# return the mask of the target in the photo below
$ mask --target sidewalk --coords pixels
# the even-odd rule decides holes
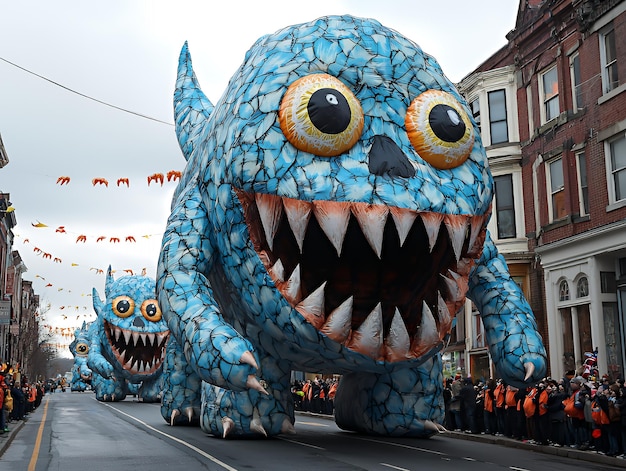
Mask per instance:
[[[9,432],[0,435],[0,458],[8,448],[14,438],[24,425],[26,421],[21,420],[19,421],[14,421],[8,424]]]
[[[567,447],[558,447],[538,445],[509,438],[504,436],[500,437],[484,434],[476,434],[452,431],[446,431],[441,434],[456,439],[493,444],[535,452],[575,459],[592,463],[607,465],[617,468],[622,468],[626,469],[626,459],[611,457],[592,451],[583,451]],[[296,411],[296,414],[333,420],[333,416],[302,411]]]

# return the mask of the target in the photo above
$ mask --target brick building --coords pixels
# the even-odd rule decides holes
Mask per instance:
[[[517,277],[534,311],[549,354],[551,376],[558,377],[581,367],[587,353],[597,349],[599,372],[621,377],[625,376],[626,281],[626,4],[623,0],[521,0],[515,27],[507,36],[509,42],[457,85],[481,126],[481,133],[495,179],[494,214],[489,228],[513,275]],[[480,327],[466,314],[465,325],[467,331],[466,354],[473,374],[476,369],[472,357],[481,354],[481,347],[470,340],[480,334]]]

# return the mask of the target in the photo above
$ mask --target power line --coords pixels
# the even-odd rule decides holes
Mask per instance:
[[[35,76],[51,83],[72,93],[76,94],[80,96],[112,108],[150,120],[171,126],[175,124],[168,122],[164,121],[145,115],[119,107],[84,94],[63,85],[25,68],[6,59],[0,57],[0,61],[1,60],[17,68]]]

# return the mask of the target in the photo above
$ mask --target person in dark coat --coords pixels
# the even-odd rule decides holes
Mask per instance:
[[[11,392],[14,402],[14,406],[13,411],[11,415],[11,420],[23,420],[25,412],[26,399],[22,391],[20,383],[14,383],[11,388]]]
[[[461,412],[463,416],[467,434],[468,433],[478,433],[475,417],[476,417],[476,404],[477,394],[473,384],[472,379],[469,377],[465,379],[459,395],[461,402]]]

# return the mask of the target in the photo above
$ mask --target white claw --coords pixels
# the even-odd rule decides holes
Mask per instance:
[[[250,430],[265,436],[267,438],[267,434],[261,423],[260,416],[257,409],[254,409],[253,414],[253,418],[250,424]]]
[[[249,375],[247,380],[246,385],[248,388],[253,389],[262,393],[266,395],[270,395],[269,394],[263,387],[256,377],[253,375]]]
[[[255,360],[254,355],[249,351],[247,351],[242,354],[240,361],[242,363],[248,364],[253,367],[253,368],[258,369],[258,365]]]
[[[170,426],[174,426],[175,420],[180,414],[180,410],[176,409],[172,411],[170,419]]]
[[[436,424],[437,428],[440,433],[444,433],[448,431],[444,426],[440,424]]]
[[[281,429],[281,433],[290,434],[296,434],[295,428],[291,422],[288,418],[285,418],[282,425]]]
[[[235,423],[234,422],[231,418],[227,417],[223,417],[221,420],[223,428],[223,438],[226,438],[232,431],[235,427]]]
[[[187,407],[185,410],[185,415],[187,416],[189,423],[191,423],[193,418],[193,408],[191,407]]]
[[[440,431],[436,424],[433,422],[429,420],[425,420],[424,422],[424,426],[425,430],[429,430],[438,432]]]
[[[524,381],[527,381],[533,375],[535,368],[535,367],[534,363],[530,362],[526,362],[525,364],[524,362],[524,368],[526,372],[526,377],[525,375]]]

